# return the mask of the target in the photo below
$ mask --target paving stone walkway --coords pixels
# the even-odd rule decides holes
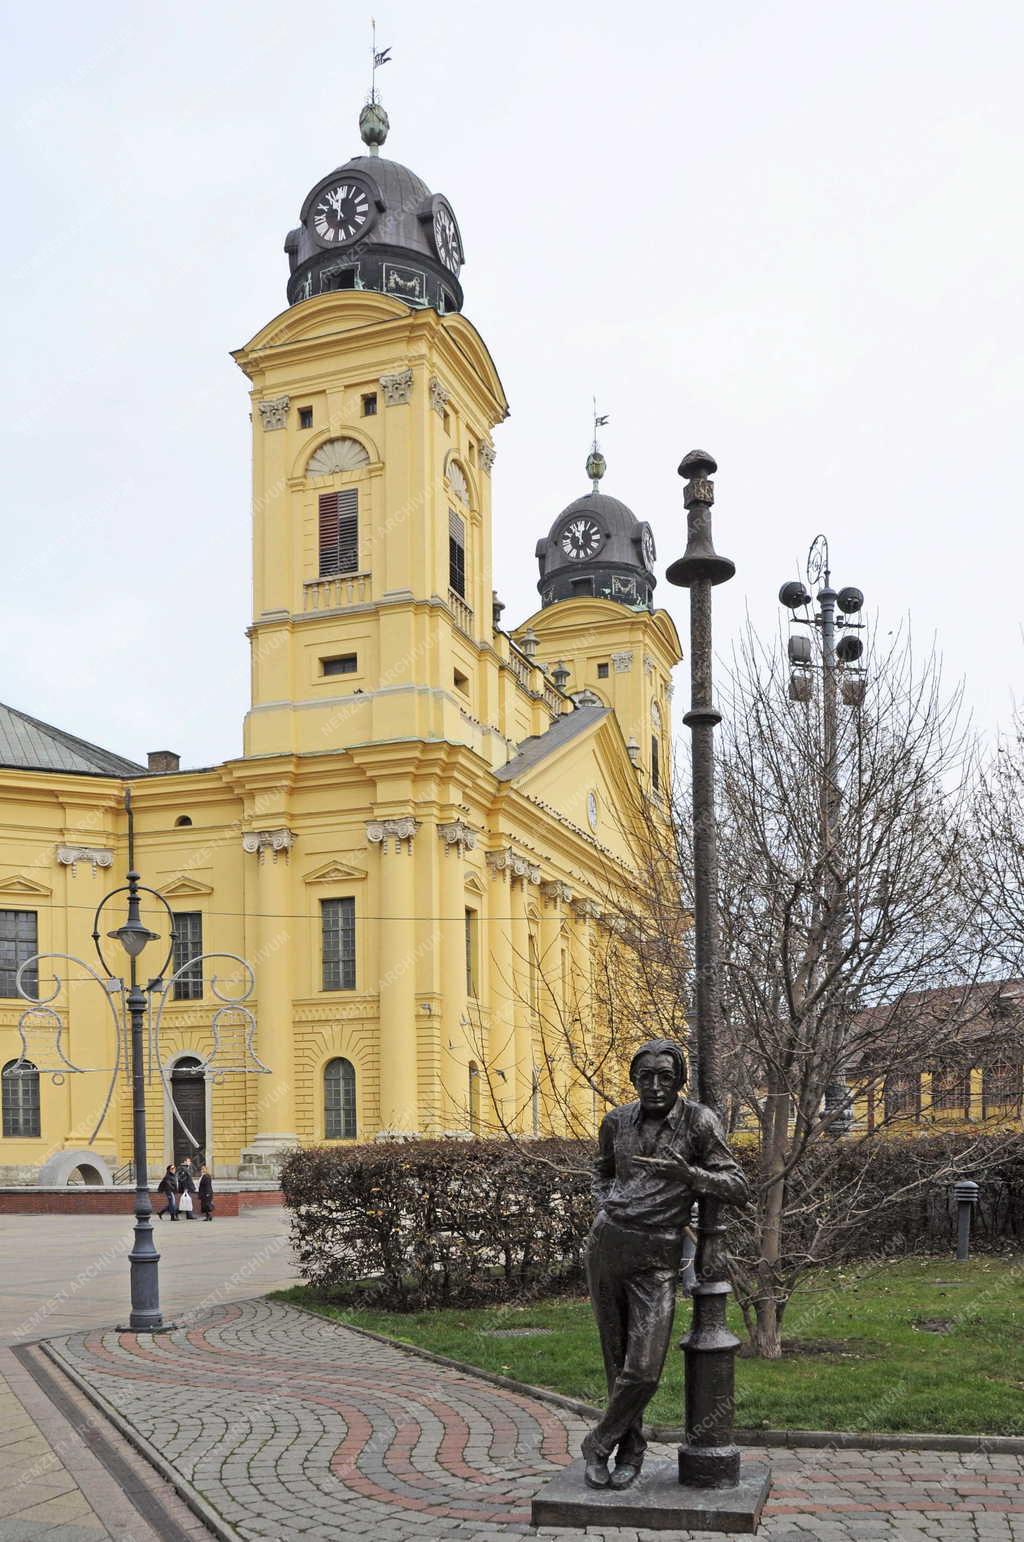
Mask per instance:
[[[304,1542],[411,1542],[424,1537],[491,1542],[537,1535],[577,1542],[584,1534],[565,1529],[536,1532],[529,1526],[529,1501],[535,1490],[576,1452],[585,1427],[577,1417],[546,1403],[433,1363],[276,1302],[257,1300],[214,1307],[174,1334],[154,1337],[89,1330],[50,1341],[52,1349],[174,1465],[241,1538]],[[771,1542],[922,1542],[1024,1542],[1024,1459],[1000,1455],[943,1453],[772,1451],[774,1486],[760,1534]],[[596,1542],[710,1542],[710,1534],[604,1530],[587,1533]]]

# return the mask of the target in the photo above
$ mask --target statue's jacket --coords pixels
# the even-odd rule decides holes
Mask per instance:
[[[602,1121],[598,1138],[598,1154],[594,1167],[593,1192],[600,1216],[627,1230],[644,1232],[654,1241],[680,1243],[695,1199],[704,1193],[731,1204],[744,1204],[749,1196],[746,1178],[728,1147],[718,1117],[703,1104],[679,1098],[671,1112],[660,1123],[643,1122],[639,1100],[611,1110]],[[662,1157],[681,1155],[696,1175],[692,1185],[667,1174],[654,1172],[634,1160],[638,1155]]]

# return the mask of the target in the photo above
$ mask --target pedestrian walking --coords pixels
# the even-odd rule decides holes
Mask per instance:
[[[177,1177],[179,1195],[178,1202],[178,1207],[181,1213],[185,1214],[187,1220],[191,1221],[193,1217],[193,1197],[197,1191],[190,1158],[186,1157],[178,1168]]]
[[[176,1169],[173,1164],[169,1164],[158,1186],[158,1192],[164,1194],[166,1199],[166,1204],[164,1209],[158,1212],[159,1219],[169,1214],[173,1222],[178,1219],[178,1198],[179,1194]]]
[[[205,1163],[201,1168],[198,1186],[198,1197],[204,1221],[212,1221],[214,1205],[212,1177]]]

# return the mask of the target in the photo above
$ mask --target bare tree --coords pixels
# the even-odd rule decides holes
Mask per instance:
[[[861,1180],[841,1189],[830,1175],[826,1147],[851,1121],[853,1142],[873,1140],[896,1116],[897,1100],[883,1096],[904,1074],[914,1079],[935,1054],[938,1001],[948,1049],[967,1033],[978,1002],[973,988],[985,954],[969,900],[976,853],[972,822],[973,750],[958,691],[945,696],[935,655],[917,665],[908,638],[899,635],[887,653],[870,661],[866,691],[839,714],[832,765],[826,770],[819,704],[792,700],[780,651],[765,650],[749,627],[730,674],[722,736],[719,835],[726,1030],[726,1079],[735,1100],[734,1121],[757,1129],[758,1166],[752,1210],[740,1227],[733,1260],[734,1282],[755,1348],[767,1358],[779,1355],[785,1307],[804,1269],[827,1261],[852,1228],[865,1222]],[[838,1085],[847,1093],[826,1110],[826,1093]]]
[[[890,1131],[909,1112],[896,1093],[938,1060],[952,1068],[987,1010],[980,979],[989,929],[977,900],[976,780],[973,745],[958,691],[944,695],[936,656],[917,662],[905,636],[870,661],[863,698],[840,710],[827,783],[819,705],[791,699],[780,651],[768,651],[749,630],[728,674],[719,749],[718,825],[724,1021],[723,1074],[731,1133],[757,1152],[752,1205],[733,1224],[733,1281],[754,1349],[765,1358],[779,1356],[786,1305],[807,1270],[836,1258],[876,1203],[869,1151],[839,1183],[830,1156],[837,1136],[861,1146]],[[603,892],[590,900],[596,918],[587,973],[560,990],[542,967],[530,1005],[546,1127],[577,1135],[592,1135],[595,1113],[628,1095],[625,1070],[635,1045],[654,1034],[685,1038],[694,992],[687,936],[692,908],[692,842],[687,788],[660,802],[638,787],[636,799],[619,815],[633,859],[629,871],[609,863]],[[979,1150],[969,1145],[925,1176],[909,1176],[900,1196],[978,1164]],[[507,1116],[501,1123],[510,1133],[523,1125]]]

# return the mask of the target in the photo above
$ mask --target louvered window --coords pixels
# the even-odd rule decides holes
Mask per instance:
[[[358,491],[351,488],[319,496],[319,577],[358,572]]]
[[[449,509],[449,585],[460,597],[465,598],[466,583],[465,526],[463,519],[454,511]]]

